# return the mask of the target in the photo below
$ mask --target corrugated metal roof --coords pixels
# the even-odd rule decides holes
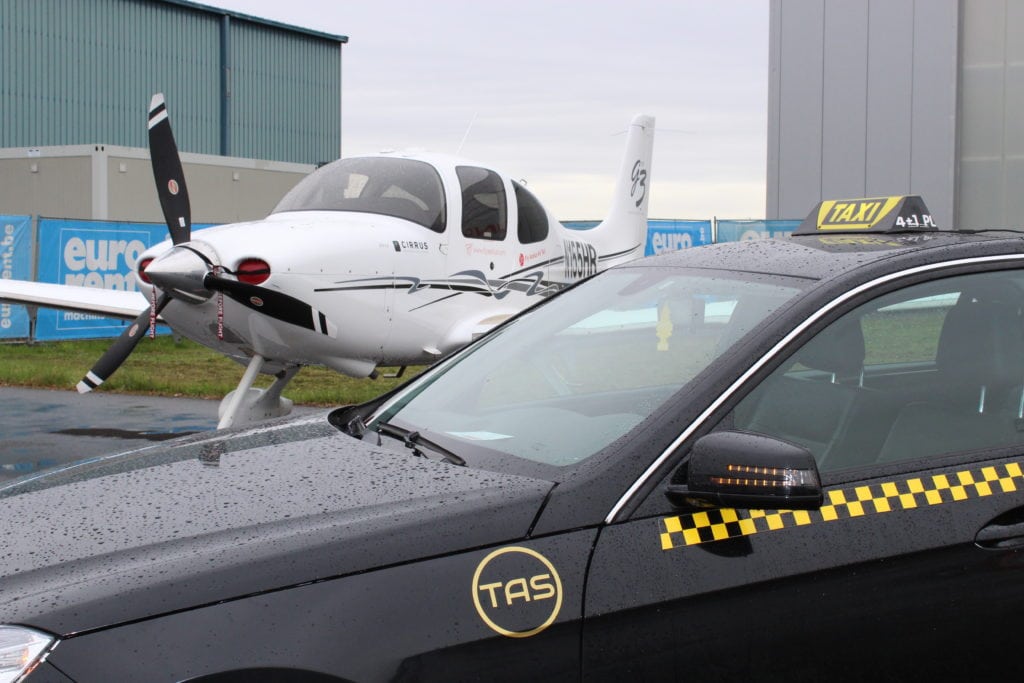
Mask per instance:
[[[327,39],[342,43],[348,43],[348,37],[343,35],[331,34],[269,20],[238,12],[217,8],[187,0],[160,0],[169,3],[185,6],[199,10],[240,19],[258,24]]]

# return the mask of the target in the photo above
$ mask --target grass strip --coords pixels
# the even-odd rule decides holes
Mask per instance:
[[[199,344],[168,335],[141,341],[126,361],[97,391],[120,393],[218,399],[235,389],[244,371],[243,366]],[[0,385],[71,390],[113,342],[109,339],[0,344]],[[418,373],[423,367],[408,368],[403,378],[355,379],[326,368],[310,366],[302,369],[284,390],[283,395],[301,405],[328,406],[363,402],[377,396]],[[260,375],[255,386],[266,387],[273,381],[270,376]],[[398,368],[380,368],[380,375],[393,374]]]

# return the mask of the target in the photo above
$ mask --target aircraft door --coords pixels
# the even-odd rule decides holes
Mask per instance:
[[[513,312],[535,302],[531,297],[538,292],[540,283],[545,279],[547,262],[551,259],[547,243],[550,219],[542,204],[521,184],[514,181],[505,181],[493,171],[476,167],[461,166],[457,169],[462,195],[461,235],[466,241],[464,267],[453,267],[451,272],[459,272],[462,277],[476,278],[480,293],[493,298],[493,308]]]
[[[456,169],[460,184],[462,199],[462,214],[461,227],[463,236],[472,239],[478,239],[496,242],[503,242],[506,236],[508,207],[504,185],[500,176],[493,171],[479,167],[459,166]]]
[[[460,233],[466,247],[450,258],[454,288],[491,297],[502,285],[501,275],[513,258],[508,241],[509,203],[505,183],[500,175],[488,169],[472,166],[457,166],[456,170],[461,194],[461,210]]]
[[[519,245],[519,254],[515,269],[510,277],[520,277],[528,287],[527,292],[528,296],[539,289],[540,284],[547,279],[548,264],[554,255],[550,251],[548,240],[551,219],[543,206],[535,196],[521,184],[513,181],[516,211],[516,235]]]

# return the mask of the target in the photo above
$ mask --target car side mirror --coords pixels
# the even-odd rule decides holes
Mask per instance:
[[[723,507],[776,510],[785,509],[819,509],[823,501],[823,491],[814,457],[806,448],[761,434],[735,431],[721,431],[705,435],[694,444],[687,466],[686,484],[673,484],[668,486],[665,493],[671,503],[678,507]]]

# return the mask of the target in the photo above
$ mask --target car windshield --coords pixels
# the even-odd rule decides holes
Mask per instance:
[[[292,211],[348,211],[378,214],[407,219],[437,232],[443,232],[445,224],[445,204],[443,186],[437,171],[428,163],[411,159],[384,157],[358,157],[335,161],[317,170],[298,183],[276,206],[273,213]]]
[[[764,275],[644,267],[609,270],[522,316],[414,382],[381,407],[366,426],[376,432],[385,424],[426,434],[460,455],[486,451],[560,467],[579,463],[630,431],[804,286],[791,280]]]

